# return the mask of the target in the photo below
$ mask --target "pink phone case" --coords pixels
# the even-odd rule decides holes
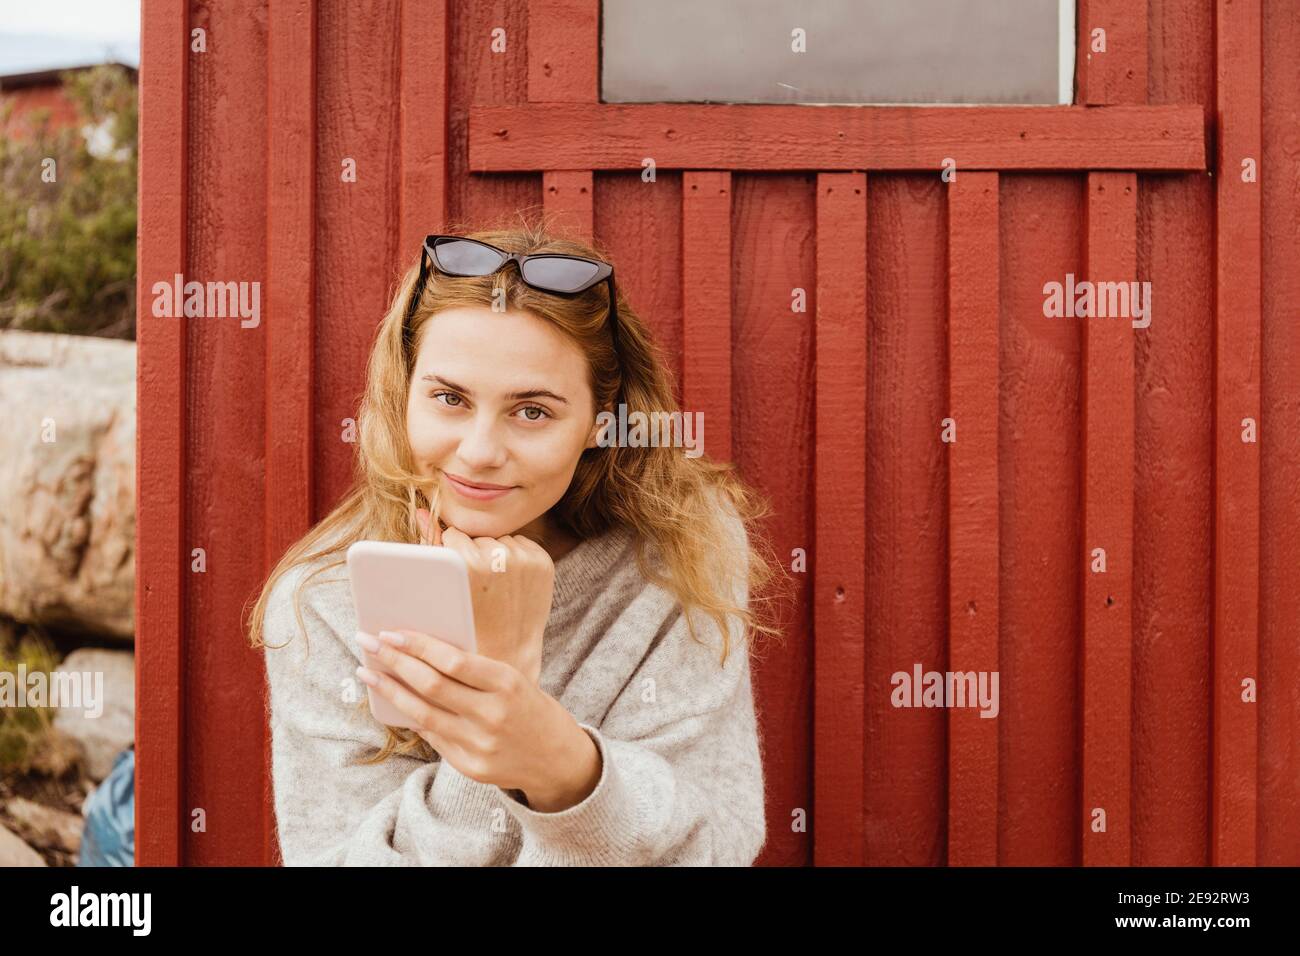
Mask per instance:
[[[476,652],[474,620],[467,568],[463,558],[453,549],[441,546],[372,541],[355,542],[347,551],[347,563],[359,630],[377,636],[381,630],[411,630],[430,634],[467,651]],[[408,718],[387,700],[367,686],[372,715],[382,723],[395,727],[414,728]],[[364,666],[388,674],[393,673],[360,647]]]

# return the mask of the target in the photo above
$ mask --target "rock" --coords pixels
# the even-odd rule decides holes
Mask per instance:
[[[82,629],[129,640],[134,630],[134,584],[136,388],[134,343],[83,336],[0,330],[0,408],[4,408],[4,428],[0,435],[0,613],[27,623]]]
[[[102,781],[109,773],[118,754],[134,742],[135,667],[133,652],[94,648],[82,648],[71,652],[56,669],[56,673],[92,674],[89,692],[96,695],[95,705],[103,710],[98,716],[85,712],[90,708],[62,707],[55,713],[54,726],[59,732],[77,740],[84,755],[87,775],[95,781]],[[102,673],[102,688],[93,678]]]
[[[47,866],[43,858],[23,840],[9,830],[0,823],[0,868],[13,867],[43,867]]]
[[[61,731],[56,727],[50,727],[46,733],[43,743],[31,757],[31,770],[48,778],[55,779],[63,777],[84,761],[84,749],[82,744]]]
[[[6,804],[5,810],[15,823],[24,831],[30,844],[49,849],[58,849],[75,854],[79,850],[84,822],[81,817],[16,796]]]

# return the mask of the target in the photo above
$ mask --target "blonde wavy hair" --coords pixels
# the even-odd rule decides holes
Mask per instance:
[[[358,438],[352,487],[333,510],[284,553],[260,591],[247,622],[252,648],[279,649],[263,641],[263,622],[274,586],[281,577],[299,565],[319,565],[301,579],[293,594],[293,611],[306,640],[299,598],[309,582],[324,571],[345,565],[348,545],[363,539],[403,542],[422,541],[416,510],[426,506],[435,523],[439,518],[438,478],[417,474],[407,438],[406,413],[408,394],[422,328],[439,311],[462,306],[491,307],[500,288],[513,309],[526,311],[559,327],[585,352],[596,409],[610,410],[625,402],[628,414],[677,411],[671,373],[642,321],[619,295],[616,351],[607,323],[608,287],[604,282],[575,297],[554,296],[526,286],[512,267],[486,277],[450,277],[429,268],[426,285],[408,329],[404,317],[419,271],[418,257],[401,278],[373,342],[358,419]],[[678,447],[599,447],[584,449],[567,493],[551,510],[551,519],[582,540],[619,526],[632,528],[640,538],[635,558],[644,576],[669,591],[682,604],[690,636],[699,641],[691,616],[699,612],[713,619],[723,636],[722,664],[730,652],[729,616],[737,618],[751,650],[759,633],[775,637],[782,633],[762,611],[786,593],[771,587],[784,573],[756,522],[771,513],[768,501],[743,484],[731,464],[686,457]],[[530,221],[522,216],[519,224],[470,231],[463,225],[448,227],[447,233],[477,239],[516,253],[563,253],[609,260],[596,247],[563,234],[541,219]],[[417,750],[430,759],[434,750],[413,730],[388,727],[388,739],[369,763]],[[729,554],[717,544],[727,539],[727,516],[718,507],[728,501],[744,524],[749,542],[744,554]],[[749,608],[735,602],[737,575],[745,576]],[[648,558],[647,548],[654,548],[665,569],[663,574]]]

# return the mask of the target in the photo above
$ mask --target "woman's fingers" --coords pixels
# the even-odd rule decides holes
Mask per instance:
[[[390,641],[360,632],[359,639],[364,646],[373,642],[373,646],[366,647],[370,657],[387,668],[404,684],[426,700],[443,710],[455,713],[464,713],[474,705],[473,695],[477,692],[470,687],[440,672],[432,664],[409,651],[409,646],[396,646]]]
[[[474,540],[463,532],[456,528],[449,526],[442,533],[441,538],[442,544],[456,551],[469,563],[476,561],[479,551]]]
[[[435,636],[407,630],[393,632],[385,631],[378,635],[382,644],[389,645],[402,656],[415,657],[426,666],[433,668],[445,679],[460,685],[475,693],[490,692],[501,689],[506,666],[493,659],[467,652]]]
[[[520,539],[511,535],[496,537],[471,537],[458,529],[449,526],[444,533],[444,544],[457,550],[472,566],[476,566],[485,571],[504,571],[512,565],[511,556],[526,553]]]
[[[458,722],[454,714],[432,704],[405,687],[398,681],[379,671],[359,665],[356,669],[358,677],[395,705],[402,713],[416,723],[418,728],[433,735],[441,740],[449,738],[448,733],[454,730]]]

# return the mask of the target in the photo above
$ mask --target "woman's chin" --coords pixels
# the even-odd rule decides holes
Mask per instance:
[[[442,513],[443,523],[460,531],[472,538],[485,537],[498,537],[511,533],[508,522],[502,520],[498,517],[477,512],[472,509],[456,506],[458,507],[444,509]]]

